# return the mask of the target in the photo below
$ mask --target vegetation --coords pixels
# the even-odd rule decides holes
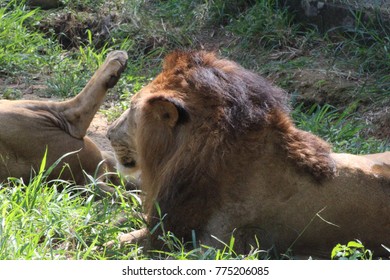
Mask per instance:
[[[151,1],[131,0],[93,1],[89,0],[63,1],[64,7],[53,11],[31,10],[23,0],[0,0],[0,88],[3,98],[20,98],[29,86],[39,84],[45,88],[44,94],[64,98],[77,94],[92,73],[102,62],[111,49],[125,49],[130,57],[127,69],[116,88],[110,92],[109,100],[114,106],[104,108],[104,112],[112,121],[128,107],[128,99],[159,71],[162,57],[171,50],[177,48],[218,48],[221,53],[266,76],[291,93],[294,118],[298,126],[323,137],[331,143],[336,151],[363,153],[389,150],[389,139],[375,137],[364,123],[370,111],[389,105],[390,81],[390,31],[379,15],[369,21],[363,21],[362,13],[355,12],[355,27],[346,30],[339,28],[323,34],[294,23],[292,16],[274,0],[233,0]],[[240,259],[269,258],[270,254],[261,250],[261,244],[245,257],[234,252],[234,237],[221,251],[204,245],[189,251],[170,231],[162,237],[168,250],[148,253],[134,245],[122,247],[116,242],[109,248],[101,245],[110,240],[117,240],[118,234],[142,227],[143,221],[139,218],[140,204],[136,192],[131,199],[124,199],[120,186],[117,195],[98,199],[93,181],[82,190],[62,181],[48,182],[44,159],[41,169],[29,185],[15,177],[0,185],[0,259],[142,259],[146,258],[171,259]],[[356,242],[346,245],[337,245],[331,257],[376,258]],[[100,20],[96,22],[84,16],[87,12]],[[57,28],[65,25],[66,31]]]
[[[367,249],[365,249],[363,244],[358,240],[354,241],[351,241],[346,245],[337,244],[333,249],[331,255],[331,259],[350,260],[372,260],[373,255],[371,251]]]
[[[29,10],[22,4],[17,5],[15,1],[12,1],[5,6],[0,6],[0,74],[8,76],[17,76],[25,74],[34,74],[43,68],[47,68],[50,64],[56,64],[53,60],[55,57],[54,53],[60,50],[53,41],[37,31],[28,29],[27,25],[33,25],[40,20],[40,16],[36,10]]]

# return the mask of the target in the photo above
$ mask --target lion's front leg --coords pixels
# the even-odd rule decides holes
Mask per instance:
[[[119,239],[120,245],[131,244],[138,244],[143,247],[149,248],[150,246],[150,233],[148,229],[146,228],[141,228],[141,229],[133,231],[129,233],[126,233],[120,236]],[[104,247],[111,248],[116,242],[112,240],[103,244]]]
[[[140,244],[147,245],[144,243],[147,243],[150,236],[150,233],[148,229],[146,228],[141,228],[143,229],[136,230],[129,233],[124,234],[119,237],[119,240],[121,244]]]

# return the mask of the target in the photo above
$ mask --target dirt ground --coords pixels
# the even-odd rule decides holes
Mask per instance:
[[[98,146],[101,150],[106,151],[113,151],[110,143],[107,137],[106,136],[107,129],[109,125],[109,124],[106,117],[102,114],[98,112],[92,122],[88,130],[87,134]]]

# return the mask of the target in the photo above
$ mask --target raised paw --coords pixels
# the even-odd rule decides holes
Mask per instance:
[[[108,54],[106,59],[102,67],[102,72],[103,70],[104,75],[107,75],[107,80],[106,84],[107,88],[111,88],[115,86],[119,79],[121,74],[124,70],[126,68],[128,57],[126,52],[124,51],[113,51]]]

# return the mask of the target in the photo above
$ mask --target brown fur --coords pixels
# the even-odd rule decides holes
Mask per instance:
[[[322,179],[334,176],[335,172],[335,164],[330,156],[331,148],[327,142],[312,134],[295,128],[290,118],[285,114],[275,110],[271,115],[272,122],[279,131],[282,138],[284,140],[283,147],[287,152],[288,157],[292,159],[296,164],[306,169],[314,176],[319,179]]]
[[[26,100],[12,101],[0,100],[0,183],[10,177],[22,178],[26,183],[38,171],[43,157],[47,149],[47,168],[66,154],[70,153],[57,166],[50,175],[49,179],[55,179],[59,178],[73,181],[78,184],[83,184],[87,182],[84,171],[88,174],[100,176],[107,171],[114,171],[112,156],[108,153],[102,153],[92,140],[85,135],[94,116],[105,97],[107,90],[116,84],[126,64],[127,56],[124,52],[117,51],[109,54],[104,64],[99,68],[85,87],[77,96],[69,100],[61,102],[36,101]],[[108,188],[103,182],[100,187],[107,191],[113,191],[113,188]]]
[[[141,171],[142,189],[145,195],[144,202],[150,230],[155,228],[163,217],[164,227],[185,241],[191,241],[194,233],[199,242],[217,246],[222,245],[210,236],[214,235],[226,242],[233,233],[236,238],[236,250],[246,251],[255,244],[254,235],[258,238],[263,249],[273,246],[283,254],[292,244],[294,252],[321,255],[328,254],[336,243],[358,238],[380,252],[380,242],[390,244],[390,179],[382,169],[387,168],[382,159],[375,155],[371,158],[333,154],[328,143],[313,135],[297,129],[291,121],[285,93],[262,78],[231,61],[217,58],[213,53],[201,52],[174,52],[166,58],[162,73],[132,98],[131,107],[110,128],[108,133],[122,171],[130,174],[133,169]],[[158,230],[152,234],[152,247],[161,247],[158,236],[162,232]],[[129,242],[140,240],[140,233],[122,238]],[[159,205],[160,212],[156,211],[155,202]]]

